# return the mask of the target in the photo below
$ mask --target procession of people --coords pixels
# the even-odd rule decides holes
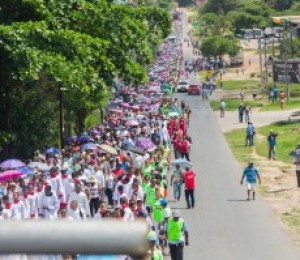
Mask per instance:
[[[145,220],[149,225],[149,241],[154,241],[155,250],[151,249],[152,259],[162,259],[162,255],[171,255],[172,259],[183,259],[183,246],[189,244],[187,225],[180,216],[180,212],[170,209],[170,186],[174,187],[175,203],[181,199],[182,188],[185,189],[187,208],[191,209],[195,207],[194,191],[195,185],[195,172],[191,169],[190,154],[192,142],[188,132],[191,109],[174,99],[172,95],[183,60],[182,46],[166,40],[159,50],[157,60],[149,70],[149,83],[139,86],[128,86],[123,83],[119,84],[104,113],[102,122],[91,129],[77,135],[66,138],[62,149],[52,147],[41,151],[37,150],[29,160],[8,159],[0,164],[0,220],[32,220],[45,219],[49,220],[86,221],[93,219],[99,221],[110,219],[125,221]],[[69,256],[56,256],[52,259],[68,259]],[[48,259],[37,255],[36,259]]]

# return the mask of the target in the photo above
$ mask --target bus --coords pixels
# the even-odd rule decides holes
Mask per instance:
[[[169,36],[168,38],[168,42],[171,43],[176,43],[177,41],[177,40],[176,36]]]
[[[244,32],[244,38],[247,39],[253,39],[253,29],[245,29]]]

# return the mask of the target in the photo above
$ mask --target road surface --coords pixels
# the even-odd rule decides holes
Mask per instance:
[[[239,184],[242,170],[232,154],[218,126],[214,115],[207,101],[202,101],[199,96],[188,96],[184,94],[176,94],[179,100],[183,100],[192,108],[190,132],[193,142],[191,156],[193,167],[197,175],[197,189],[195,193],[196,205],[195,209],[187,209],[183,196],[179,203],[171,203],[171,207],[179,209],[189,227],[190,237],[190,246],[185,248],[184,259],[191,260],[284,260],[300,260],[299,252],[294,247],[287,234],[280,225],[272,211],[259,196],[256,201],[246,201],[246,187]],[[185,42],[184,53],[186,58],[192,58],[192,53]]]

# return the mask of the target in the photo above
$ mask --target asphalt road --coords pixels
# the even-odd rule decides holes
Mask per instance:
[[[246,186],[239,185],[242,170],[230,150],[218,126],[214,116],[207,101],[202,101],[200,96],[188,96],[184,94],[176,94],[180,101],[184,99],[186,103],[192,110],[189,132],[193,142],[191,154],[191,160],[193,164],[193,168],[197,175],[196,190],[195,194],[196,204],[195,209],[187,209],[183,196],[178,203],[171,203],[171,207],[179,209],[183,218],[189,226],[190,238],[190,246],[185,248],[184,259],[191,260],[216,260],[220,259],[225,260],[300,260],[300,254],[294,247],[287,234],[280,225],[272,211],[259,196],[256,201],[246,201]],[[184,42],[184,50],[185,58],[192,58],[191,50]]]

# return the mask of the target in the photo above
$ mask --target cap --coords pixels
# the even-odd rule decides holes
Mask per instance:
[[[271,132],[273,132],[273,129],[268,130]]]
[[[90,183],[95,183],[95,178],[92,176],[90,179]]]
[[[175,218],[179,218],[180,216],[180,211],[176,210],[174,210],[172,214],[173,217]]]
[[[161,199],[159,200],[161,201],[159,201],[162,206],[167,206],[168,204],[168,203],[167,199],[163,198]]]

